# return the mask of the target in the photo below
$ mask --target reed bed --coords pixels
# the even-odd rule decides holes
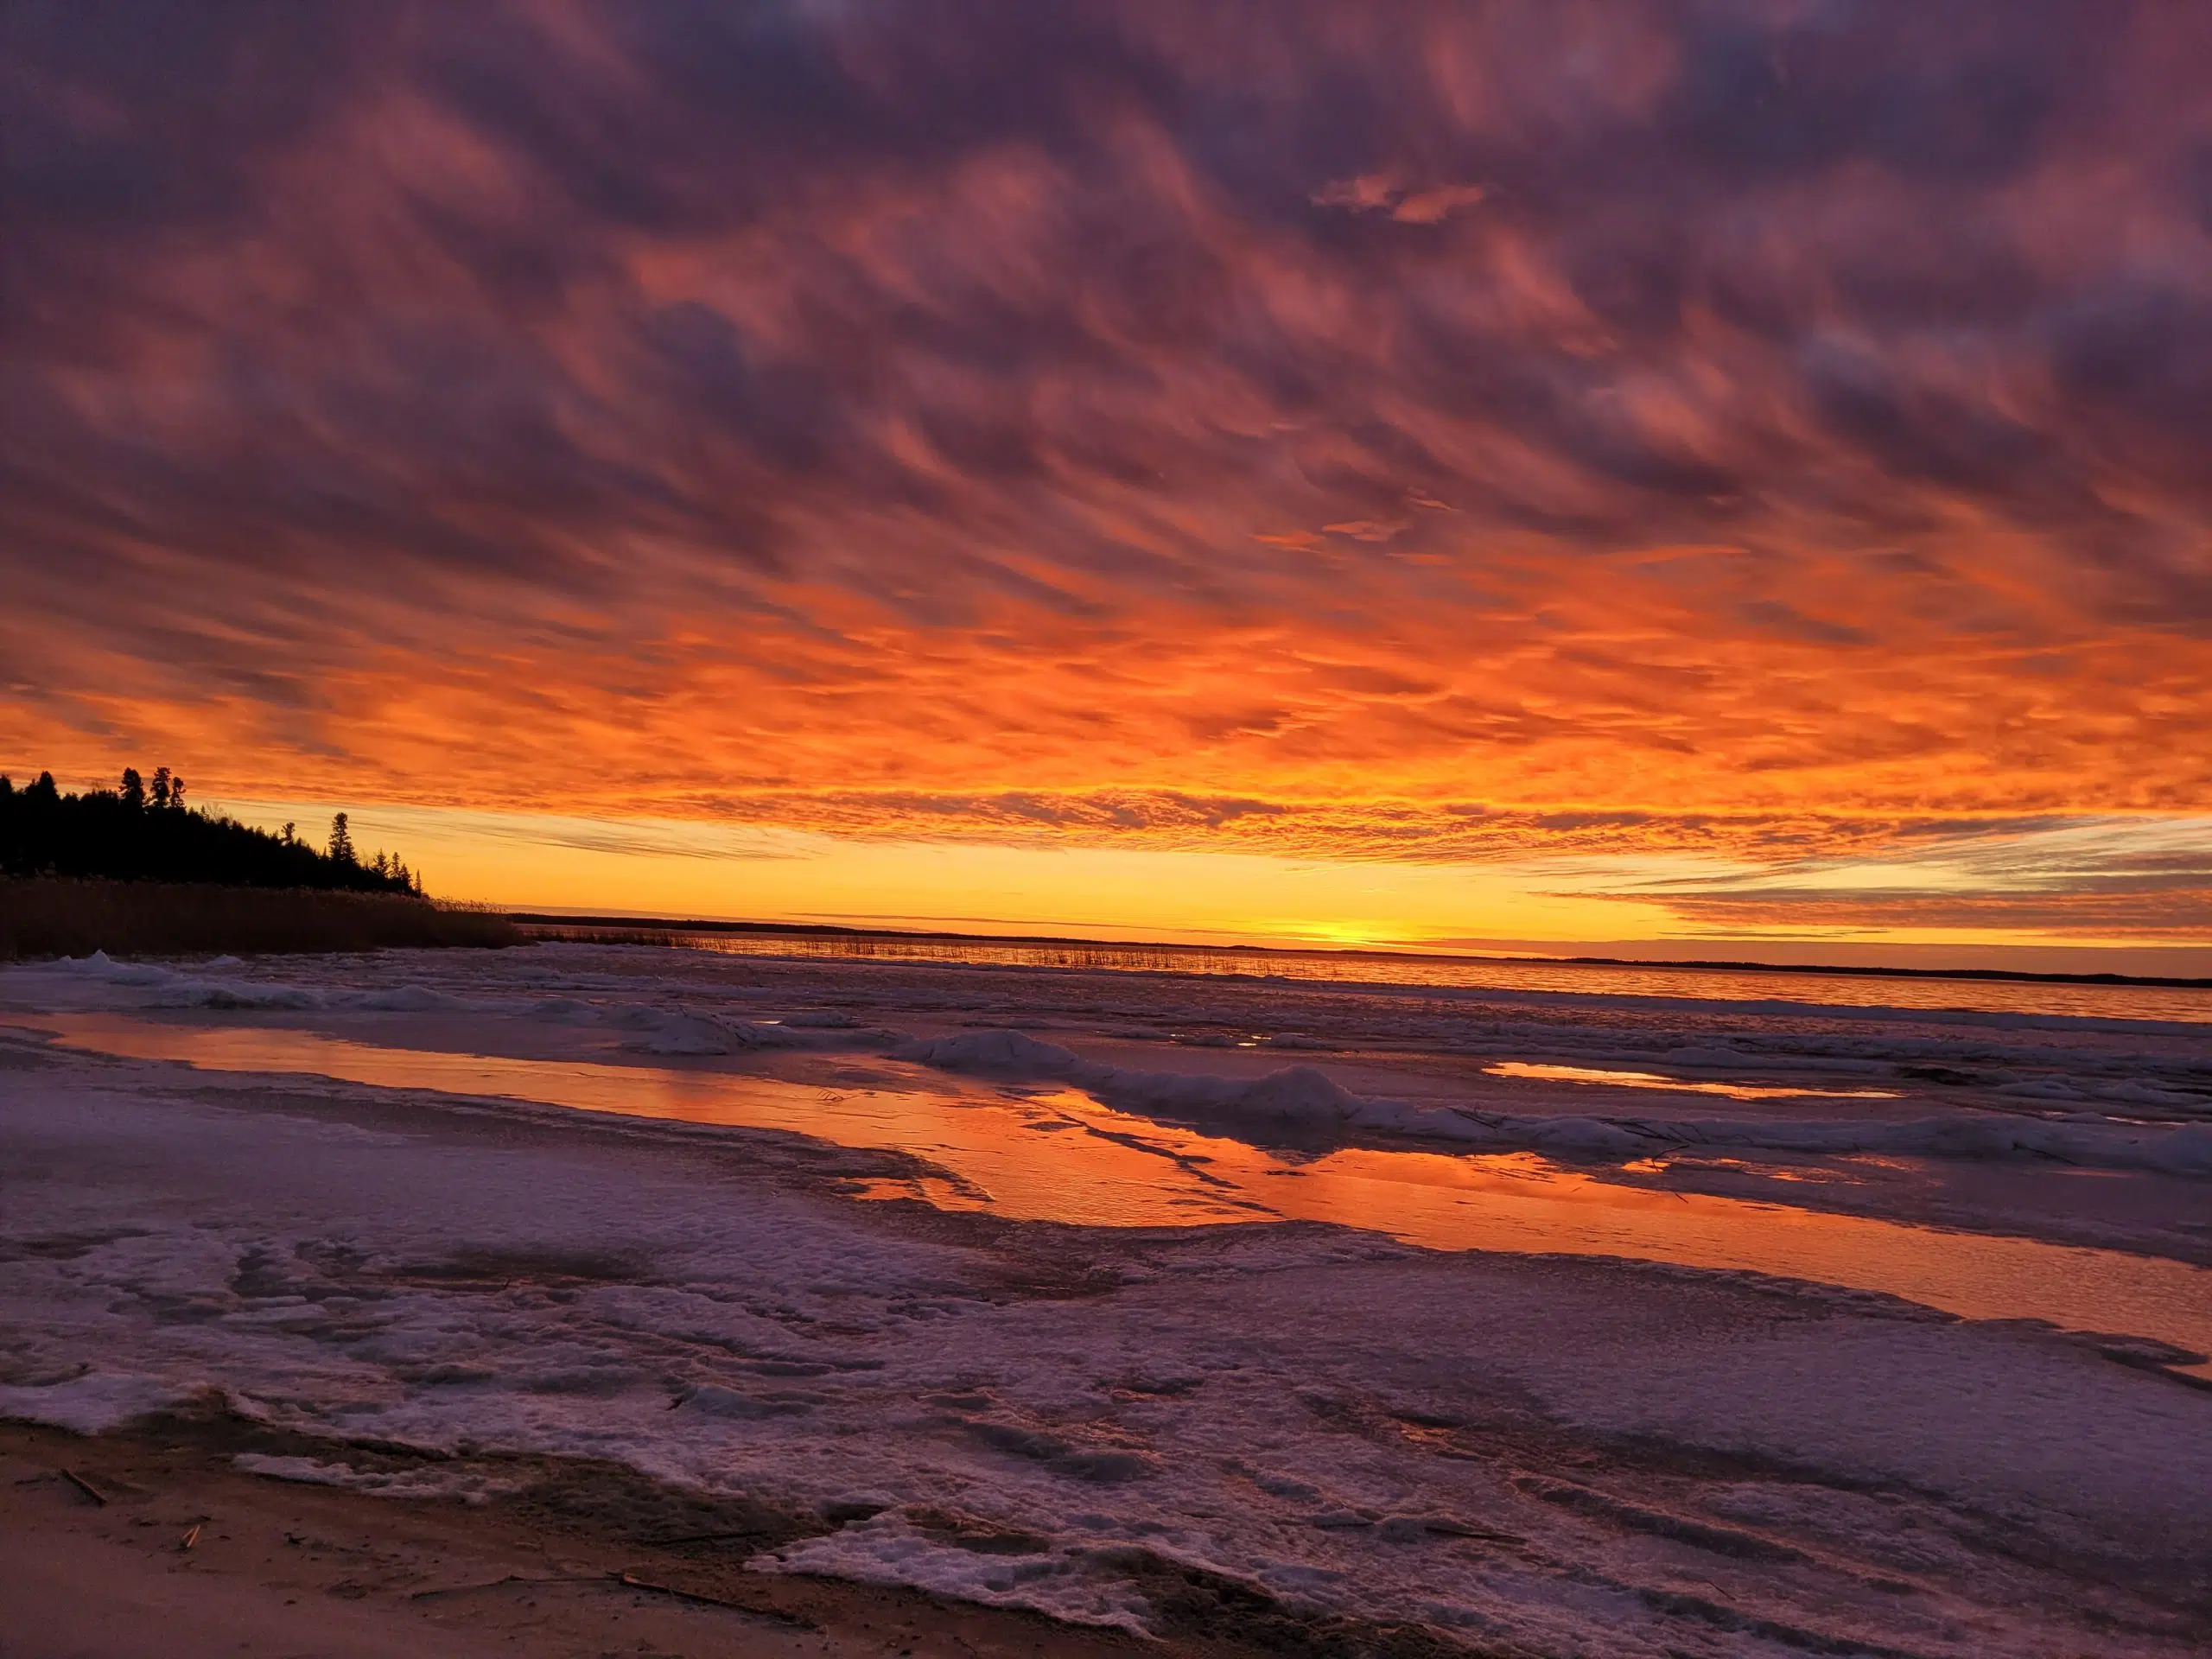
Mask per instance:
[[[533,942],[679,947],[690,943],[683,930],[635,927],[578,925],[525,919],[515,924],[523,938]]]

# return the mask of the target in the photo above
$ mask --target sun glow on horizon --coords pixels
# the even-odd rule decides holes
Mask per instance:
[[[365,852],[390,847],[423,871],[433,891],[450,898],[545,912],[1001,934],[1048,934],[1112,941],[1538,955],[1608,954],[2096,970],[2212,974],[2212,950],[2189,938],[2054,936],[2049,929],[1923,925],[1807,926],[1787,918],[1718,928],[1669,908],[1670,894],[1707,895],[1726,880],[1754,897],[1777,879],[1764,867],[1684,855],[1476,864],[1332,861],[1182,849],[855,839],[777,826],[564,817],[371,805],[352,809],[353,833]],[[319,803],[231,800],[226,810],[268,829],[289,822],[320,830],[332,808]],[[1880,893],[1949,893],[1953,888],[1885,877]],[[1825,885],[1848,893],[1871,890],[1846,878]]]

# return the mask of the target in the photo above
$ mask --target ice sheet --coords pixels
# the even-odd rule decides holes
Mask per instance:
[[[213,1386],[257,1416],[328,1439],[331,1452],[268,1474],[346,1481],[349,1440],[436,1446],[469,1478],[499,1449],[616,1458],[662,1478],[815,1504],[845,1524],[764,1566],[883,1578],[1096,1621],[1147,1626],[1160,1558],[1230,1577],[1308,1613],[1402,1621],[1559,1652],[2185,1653],[2202,1644],[2212,1518],[2212,1396],[2048,1330],[1955,1321],[1886,1300],[1676,1267],[1423,1251],[1371,1232],[1301,1225],[1135,1230],[993,1224],[839,1196],[849,1182],[917,1179],[894,1152],[823,1148],[790,1135],[510,1109],[430,1092],[232,1079],[16,1042],[0,1075],[0,1409],[89,1428]],[[607,1067],[839,1066],[912,1041],[914,1075],[1088,1090],[1165,1111],[1311,1129],[1376,1102],[1449,1112],[1501,1043],[1541,1058],[1698,1049],[1740,1077],[1816,1075],[1841,1059],[1880,1066],[1909,1093],[1886,1132],[1930,1119],[1929,1094],[1991,1088],[1903,1078],[1904,1065],[2006,1067],[2011,1081],[2156,1089],[2190,1117],[2202,1059],[2188,1042],[2106,1032],[1852,1033],[1714,1014],[1694,1033],[1620,1025],[1617,1011],[1477,1035],[1417,998],[1358,1008],[1340,991],[1274,1005],[1242,986],[1170,1007],[1157,986],[823,971],[754,963],[699,973],[677,952],[592,950],[0,976],[14,1006],[166,1007],[200,1023],[305,1021],[367,1035],[474,1030],[607,1044]],[[869,1039],[850,1051],[745,1047],[696,1059],[622,1049],[679,1019]],[[1530,1122],[1601,1122],[1572,1085],[1499,1081],[1479,1109]],[[1814,1123],[1764,1110],[1710,1119],[1734,1137]],[[2019,1122],[2126,1135],[2120,1112]],[[1286,1078],[1272,1036],[1323,1045]]]

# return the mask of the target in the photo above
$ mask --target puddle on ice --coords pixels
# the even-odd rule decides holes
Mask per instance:
[[[1344,1147],[1318,1155],[1274,1151],[1114,1111],[1077,1090],[1011,1093],[928,1072],[915,1090],[829,1087],[708,1069],[501,1058],[377,1046],[285,1029],[187,1027],[112,1015],[39,1014],[35,1023],[68,1046],[130,1058],[183,1062],[210,1072],[302,1074],[373,1086],[492,1096],[632,1116],[791,1131],[849,1146],[909,1151],[949,1176],[872,1184],[868,1198],[918,1197],[940,1207],[1088,1225],[1154,1226],[1292,1218],[1348,1224],[1433,1249],[1602,1255],[1770,1274],[1890,1294],[1970,1319],[2041,1319],[2067,1329],[2130,1333],[2212,1353],[2212,1271],[2162,1258],[1796,1209],[1783,1205],[1618,1185],[1522,1154],[1486,1155]]]
[[[1847,1170],[1827,1166],[1806,1165],[1796,1166],[1713,1155],[1676,1154],[1634,1160],[1621,1166],[1624,1173],[1641,1174],[1663,1174],[1673,1169],[1727,1171],[1751,1174],[1766,1180],[1816,1185],[1855,1184],[1858,1179]],[[1910,1168],[1905,1160],[1888,1160],[1892,1167]]]
[[[1744,1101],[1776,1098],[1810,1098],[1891,1099],[1899,1097],[1896,1091],[1878,1090],[1843,1090],[1746,1084],[1679,1079],[1655,1073],[1535,1063],[1503,1062],[1483,1068],[1488,1074],[1503,1077],[1713,1095]]]

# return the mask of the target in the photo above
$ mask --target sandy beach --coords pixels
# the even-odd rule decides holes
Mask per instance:
[[[893,1588],[747,1573],[731,1563],[731,1542],[658,1543],[667,1522],[691,1524],[680,1501],[639,1503],[640,1484],[601,1470],[598,1491],[572,1484],[561,1504],[482,1509],[433,1501],[405,1503],[240,1474],[226,1446],[252,1440],[251,1427],[216,1419],[90,1438],[23,1427],[0,1427],[0,1603],[9,1616],[0,1649],[10,1659],[132,1659],[154,1652],[189,1659],[247,1654],[363,1659],[409,1652],[441,1659],[518,1650],[549,1656],[652,1655],[1099,1655],[1163,1651],[1151,1643]],[[1167,1647],[1195,1654],[1235,1651],[1237,1644],[1189,1637]]]

